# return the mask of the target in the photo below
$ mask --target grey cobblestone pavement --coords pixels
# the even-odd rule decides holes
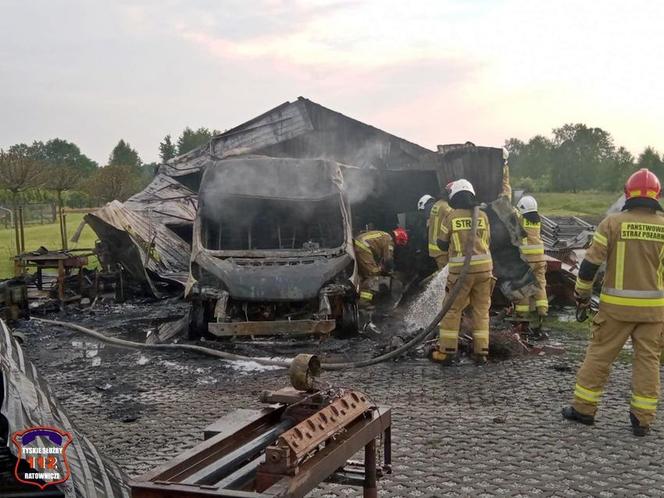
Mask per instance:
[[[468,365],[444,368],[419,358],[336,374],[326,374],[325,379],[336,385],[363,390],[377,402],[393,408],[393,474],[379,484],[381,496],[407,497],[416,496],[664,496],[664,434],[659,421],[648,438],[633,438],[628,423],[630,366],[616,365],[595,428],[563,422],[559,412],[571,394],[576,361],[565,355],[514,359],[481,367]],[[258,394],[265,389],[281,387],[287,382],[283,371],[237,373],[216,360],[176,354],[156,354],[99,346],[70,332],[32,329],[28,333],[31,346],[25,349],[77,425],[104,454],[114,459],[132,476],[139,475],[202,440],[202,428],[234,409],[258,406]],[[328,497],[360,496],[359,489],[324,484],[311,496]]]

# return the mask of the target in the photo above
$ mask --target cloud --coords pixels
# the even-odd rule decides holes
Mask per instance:
[[[663,104],[658,85],[664,78],[664,60],[659,52],[664,40],[660,27],[664,4],[639,0],[533,2],[525,0],[422,0],[416,3],[391,0],[340,1],[218,0],[56,0],[49,2],[13,2],[5,6],[0,23],[0,146],[58,136],[74,140],[91,156],[103,162],[121,137],[136,145],[144,160],[156,160],[158,141],[167,133],[177,134],[185,125],[226,129],[300,95],[426,146],[469,139],[481,144],[498,145],[511,135],[526,138],[567,122],[578,121],[605,128],[635,153],[650,143],[664,150]]]

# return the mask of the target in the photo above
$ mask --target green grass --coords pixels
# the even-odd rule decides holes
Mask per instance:
[[[608,192],[590,192],[568,193],[543,192],[534,194],[538,202],[540,213],[549,216],[575,216],[597,220],[603,218],[607,210],[616,200],[620,194]]]
[[[545,320],[544,325],[545,328],[549,328],[554,332],[570,338],[581,339],[586,339],[590,338],[590,334],[591,318],[588,318],[585,322],[579,323],[575,319],[567,320],[561,320],[554,317],[550,317]]]
[[[52,224],[38,225],[29,225],[25,227],[25,245],[27,251],[37,250],[41,245],[50,250],[57,250],[61,248],[59,224],[57,222]],[[8,278],[13,276],[13,257],[16,252],[15,234],[13,228],[7,229],[2,228],[0,232],[0,278]],[[77,244],[69,242],[69,249],[86,248],[94,248],[97,237],[93,230],[86,225]],[[68,241],[83,219],[84,213],[67,213]],[[89,267],[96,266],[96,260],[91,259]]]

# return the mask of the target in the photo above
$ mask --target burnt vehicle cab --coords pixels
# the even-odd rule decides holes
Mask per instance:
[[[357,327],[356,288],[357,278],[352,246],[349,205],[344,194],[340,165],[328,160],[277,158],[249,156],[218,161],[205,169],[199,194],[199,207],[194,226],[189,280],[184,294],[191,302],[190,336],[197,337],[207,333],[219,336],[326,334],[335,329],[344,333],[354,333]]]

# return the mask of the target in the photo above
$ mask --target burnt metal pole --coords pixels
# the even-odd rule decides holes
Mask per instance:
[[[283,433],[295,425],[294,419],[287,418],[256,438],[237,448],[218,460],[197,471],[182,481],[184,484],[211,485],[221,480],[240,466],[257,455],[264,449],[271,444]]]
[[[377,489],[377,480],[376,457],[376,446],[375,439],[373,439],[365,446],[364,465],[364,469],[365,477],[364,481],[363,498],[378,498]]]

